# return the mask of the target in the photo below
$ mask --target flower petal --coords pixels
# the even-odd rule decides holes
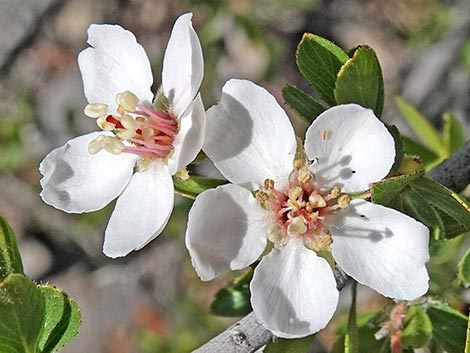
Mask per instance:
[[[221,273],[229,269],[236,270],[244,268],[254,262],[263,252],[267,243],[267,228],[271,225],[266,219],[266,212],[257,202],[250,191],[239,186],[228,184],[201,193],[196,199],[189,213],[188,224],[186,234],[186,245],[190,253],[193,265],[201,279],[206,281],[214,278]]]
[[[88,30],[88,43],[91,47],[84,50],[78,55],[78,61],[83,80],[85,95],[89,103],[103,103],[108,105],[109,112],[114,113],[117,107],[115,102],[116,94],[131,90],[141,101],[151,102],[154,96],[150,90],[153,80],[150,64],[147,56],[142,46],[138,44],[133,33],[124,29],[118,25],[91,25]]]
[[[91,212],[101,209],[120,194],[127,184],[133,173],[133,168],[138,158],[134,155],[124,153],[119,155],[115,155],[103,150],[93,155],[88,152],[88,144],[101,133],[96,132],[72,139],[63,146],[51,151],[40,164],[39,170],[43,177],[40,182],[43,189],[40,195],[44,202],[66,212],[73,213]]]
[[[203,63],[202,49],[197,35],[192,26],[192,13],[188,13],[180,16],[175,22],[165,53],[163,62],[162,81],[163,92],[170,102],[170,113],[177,117],[183,113],[197,94],[202,80],[204,70]]]
[[[251,291],[251,303],[255,314],[259,322],[277,336],[287,338],[303,337],[318,331],[326,326],[336,309],[339,295],[333,273],[329,265],[325,259],[317,256],[315,252],[306,248],[300,239],[291,239],[284,248],[274,248],[271,253],[264,257],[256,268],[250,287]]]
[[[423,295],[428,289],[428,274],[424,265],[429,259],[429,231],[427,227],[408,216],[390,208],[360,200],[353,200],[347,208],[338,213],[327,218],[329,229],[333,237],[332,251],[335,259],[340,267],[348,274],[359,282],[372,288],[385,296],[398,299],[411,300]]]
[[[167,166],[161,162],[154,161],[147,170],[135,173],[127,187],[117,201],[106,230],[103,251],[106,255],[113,258],[123,256],[134,250],[138,250],[159,235],[167,223],[172,212],[174,201],[174,195],[173,182]]]
[[[305,149],[308,158],[314,161],[311,168],[320,187],[327,189],[339,186],[347,193],[368,190],[370,183],[380,180],[387,175],[394,162],[395,154],[394,140],[382,122],[377,119],[372,111],[355,104],[348,104],[333,107],[319,115],[309,128],[306,134]]]
[[[263,88],[249,81],[231,79],[224,86],[220,103],[207,110],[206,141],[203,149],[223,175],[233,183],[246,185],[252,189],[256,189],[268,178],[278,182],[285,182],[293,168],[293,161],[296,149],[296,141],[294,131],[288,118],[273,96]]]
[[[205,121],[205,111],[201,97],[198,95],[195,100],[191,103],[190,107],[185,111],[179,122],[179,130],[173,143],[174,149],[173,155],[168,159],[168,163],[170,174],[173,175],[179,170],[183,168],[193,161],[201,149],[204,141]]]

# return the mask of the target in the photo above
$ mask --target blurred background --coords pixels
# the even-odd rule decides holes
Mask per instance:
[[[134,33],[149,55],[155,77],[154,89],[159,87],[163,52],[174,20],[183,12],[194,12],[193,24],[201,40],[205,62],[205,75],[201,90],[206,108],[218,101],[223,83],[233,77],[250,79],[268,88],[283,105],[281,89],[287,82],[311,92],[295,65],[295,49],[304,32],[311,32],[334,41],[345,49],[366,43],[375,50],[382,65],[386,87],[385,120],[397,124],[404,134],[411,132],[394,108],[393,96],[399,93],[416,105],[436,126],[440,127],[442,112],[451,111],[462,121],[468,136],[470,113],[470,1],[408,0],[323,0],[53,0],[0,0],[0,165],[0,214],[9,221],[17,235],[26,273],[34,279],[60,287],[79,303],[83,321],[80,335],[60,351],[70,353],[189,352],[237,320],[212,316],[208,310],[217,290],[233,278],[231,273],[209,283],[200,282],[192,267],[184,245],[185,222],[191,202],[179,197],[171,219],[164,233],[143,249],[122,259],[112,260],[102,255],[103,232],[113,204],[101,211],[82,215],[69,215],[44,204],[40,199],[38,164],[47,153],[75,136],[95,130],[95,122],[82,114],[86,102],[76,60],[78,52],[86,46],[86,30],[91,23],[118,23]],[[332,346],[337,319],[318,337],[325,347]],[[306,128],[291,114],[300,136]],[[378,297],[371,302],[382,305]],[[445,282],[447,273],[440,274]]]

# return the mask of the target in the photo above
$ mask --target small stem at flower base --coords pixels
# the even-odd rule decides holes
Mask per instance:
[[[359,353],[359,346],[358,348],[359,343],[357,323],[356,307],[357,289],[357,282],[353,281],[351,286],[352,300],[349,313],[347,333],[345,339],[345,353]]]

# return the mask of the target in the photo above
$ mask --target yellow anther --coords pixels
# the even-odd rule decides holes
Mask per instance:
[[[97,119],[97,124],[102,130],[107,131],[111,131],[115,129],[115,128],[114,124],[110,123],[107,121],[106,120],[106,116],[103,116]]]
[[[106,104],[96,103],[92,104],[88,104],[84,109],[84,114],[89,117],[92,118],[98,118],[106,115],[107,113],[107,108],[108,108]]]
[[[95,154],[99,152],[104,146],[103,144],[105,137],[104,135],[99,135],[98,137],[91,141],[90,142],[88,146],[88,152],[91,154]]]
[[[153,136],[154,134],[154,130],[151,128],[145,127],[143,128],[142,129],[142,137],[145,139],[147,139]]]
[[[326,140],[328,133],[328,131],[327,130],[323,130],[321,133],[321,136],[323,140]]]
[[[136,135],[135,130],[129,130],[125,129],[127,130],[120,130],[116,135],[119,139],[124,140],[128,140],[132,139]]]
[[[260,202],[266,201],[268,198],[268,194],[262,191],[258,190],[255,193],[255,198]]]
[[[267,235],[269,240],[273,243],[276,244],[282,241],[282,229],[280,225],[278,224],[274,224],[274,225],[270,227],[267,231]]]
[[[339,204],[340,208],[344,208],[348,206],[350,202],[350,198],[349,195],[343,195],[338,198],[338,206]]]
[[[305,161],[301,159],[297,159],[299,160],[294,160],[294,168],[295,170],[299,170],[303,168],[305,165]]]
[[[265,190],[272,190],[274,187],[274,181],[271,179],[266,179],[264,182],[263,186]]]
[[[293,187],[295,188],[291,188],[288,193],[289,199],[293,201],[297,201],[302,192],[303,191],[301,187]]]
[[[113,154],[119,155],[122,151],[125,146],[124,145],[120,140],[115,137],[110,136],[106,136],[103,142],[103,148],[107,151]]]
[[[128,112],[132,112],[136,110],[136,107],[139,102],[139,100],[137,96],[131,92],[129,91],[124,91],[126,92],[118,93],[116,96],[116,102],[121,109]]]
[[[137,128],[137,123],[131,115],[126,114],[122,116],[121,117],[120,121],[124,128],[126,129],[135,131]]]
[[[326,202],[321,195],[317,194],[313,194],[309,196],[309,203],[312,208],[321,208],[326,206],[327,204]]]
[[[298,180],[300,184],[303,184],[311,180],[312,176],[310,172],[307,168],[301,168],[299,172]]]
[[[337,198],[341,192],[341,189],[337,186],[336,186],[331,190],[330,195],[333,198]]]
[[[302,234],[306,232],[308,228],[307,227],[303,218],[299,216],[292,219],[291,223],[287,226],[287,231],[290,236],[297,236]]]

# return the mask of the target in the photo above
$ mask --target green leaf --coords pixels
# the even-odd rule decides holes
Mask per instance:
[[[427,169],[429,169],[438,164],[442,159],[437,155],[426,147],[417,142],[412,139],[402,135],[402,139],[405,152],[410,155],[414,155],[419,157]]]
[[[402,115],[406,120],[414,132],[425,146],[426,146],[437,155],[445,158],[447,155],[447,150],[443,140],[438,131],[429,121],[426,117],[421,114],[413,105],[398,95],[395,99],[396,105]]]
[[[0,216],[0,281],[4,280],[8,275],[12,273],[16,273],[23,274],[23,268],[21,259],[16,242],[14,233],[12,229],[4,218]]]
[[[176,192],[188,198],[195,199],[197,195],[201,193],[206,190],[228,183],[228,181],[224,180],[216,179],[212,179],[201,177],[192,176],[185,180],[178,178],[173,178],[174,186]]]
[[[470,316],[469,314],[467,326],[466,340],[465,345],[465,349],[464,353],[470,353]]]
[[[297,65],[303,76],[307,79],[311,86],[315,88],[323,100],[332,106],[336,104],[334,92],[337,75],[340,69],[346,62],[349,58],[347,54],[340,48],[333,43],[321,37],[309,33],[305,33],[297,49],[296,58]]]
[[[404,328],[401,333],[401,337],[402,343],[404,348],[420,348],[425,346],[430,340],[432,336],[432,325],[431,321],[425,312],[419,307],[415,305],[413,305],[408,308],[407,314],[405,319]]]
[[[0,352],[5,353],[37,353],[37,347],[40,333],[43,326],[45,307],[45,301],[41,291],[34,282],[23,275],[19,274],[10,274],[0,285]]]
[[[63,346],[78,334],[81,321],[81,317],[79,309],[76,303],[62,291],[50,286],[39,286],[45,298],[45,319],[44,328],[41,334],[39,345],[39,352],[44,353],[49,353],[54,352]]]
[[[391,173],[398,171],[404,159],[404,153],[403,142],[399,131],[397,127],[394,125],[385,124],[385,126],[394,139],[395,147],[395,159],[393,164],[391,168]]]
[[[215,299],[212,303],[210,309],[212,313],[216,315],[229,317],[246,315],[252,311],[250,300],[250,292],[249,285],[253,275],[253,272],[250,268],[250,270],[238,278],[231,284],[226,287],[221,289],[216,295]]]
[[[309,336],[298,339],[283,339],[279,338],[274,342],[270,343],[264,350],[264,353],[308,353],[312,345],[314,338],[314,334]]]
[[[288,105],[308,124],[312,123],[318,115],[322,113],[326,108],[321,104],[314,99],[309,95],[297,88],[291,85],[286,85],[282,90],[283,97]]]
[[[460,281],[466,285],[466,286],[470,285],[470,249],[468,249],[466,253],[461,260],[458,266],[458,274]]]
[[[334,91],[335,99],[338,104],[349,103],[356,103],[364,107],[373,109],[376,115],[380,116],[382,112],[384,99],[384,86],[381,68],[378,60],[372,48],[365,46],[358,46],[353,55],[341,68],[338,74]]]
[[[435,304],[433,304],[428,307],[426,311],[432,323],[433,331],[433,337],[440,346],[449,353],[460,353],[464,352],[465,342],[466,338],[467,320],[466,316],[448,306]]]
[[[463,127],[460,123],[452,113],[445,113],[443,117],[444,121],[443,134],[443,140],[445,145],[447,149],[448,155],[450,155],[456,151],[461,147],[462,147],[466,140],[466,138]]]

